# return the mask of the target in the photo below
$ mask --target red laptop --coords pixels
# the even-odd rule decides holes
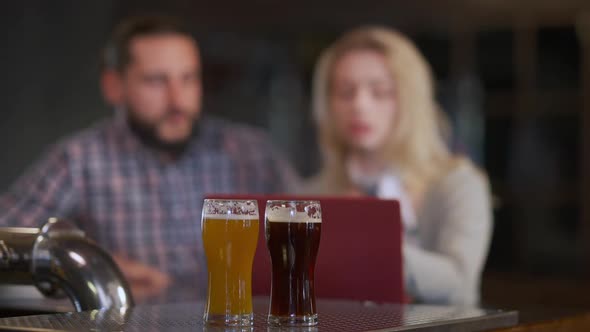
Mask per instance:
[[[266,243],[264,227],[264,217],[266,201],[270,199],[285,200],[319,200],[322,208],[322,230],[315,272],[315,291],[318,298],[339,298],[400,303],[404,302],[401,243],[402,233],[399,203],[393,200],[380,200],[372,198],[347,198],[296,196],[228,195],[208,195],[209,198],[257,199],[260,215],[260,230],[258,244],[253,266],[253,295],[270,295],[271,277],[271,263]]]

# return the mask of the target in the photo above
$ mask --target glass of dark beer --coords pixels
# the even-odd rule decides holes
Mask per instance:
[[[312,326],[318,324],[314,287],[314,272],[321,234],[321,207],[319,201],[285,201],[269,200],[266,205],[265,218],[265,231],[267,245],[271,256],[272,272],[271,297],[268,321],[270,325],[287,326]]]

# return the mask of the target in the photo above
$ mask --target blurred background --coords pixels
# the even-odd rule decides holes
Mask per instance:
[[[3,3],[0,24],[1,48],[0,117],[0,191],[4,190],[51,143],[111,113],[102,100],[98,86],[99,52],[114,25],[123,17],[144,13],[165,13],[180,16],[189,22],[200,42],[204,59],[205,112],[267,129],[303,177],[315,173],[319,162],[309,104],[310,79],[318,53],[345,30],[365,23],[396,27],[414,39],[433,67],[436,76],[439,101],[451,119],[454,133],[453,148],[465,153],[489,173],[495,200],[495,226],[493,242],[483,282],[483,305],[530,310],[536,314],[577,311],[590,308],[590,300],[579,295],[590,293],[590,193],[590,2],[582,0],[457,0],[273,1],[106,0],[89,2],[73,1],[28,1]]]

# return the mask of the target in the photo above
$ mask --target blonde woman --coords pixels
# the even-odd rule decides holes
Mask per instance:
[[[318,128],[323,161],[320,173],[309,182],[306,192],[317,194],[341,194],[364,195],[398,199],[401,203],[404,228],[403,256],[406,289],[416,302],[473,305],[478,304],[480,277],[488,250],[492,224],[489,189],[486,177],[465,158],[451,153],[446,145],[441,124],[442,120],[434,95],[431,69],[412,42],[398,32],[383,28],[369,27],[355,30],[344,35],[323,53],[317,65],[314,78],[313,107]]]

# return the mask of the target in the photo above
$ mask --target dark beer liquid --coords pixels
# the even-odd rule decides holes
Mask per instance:
[[[266,235],[267,243],[271,257],[272,267],[271,315],[278,316],[287,316],[295,314],[297,316],[307,316],[317,313],[316,309],[314,287],[314,271],[320,239],[321,227],[321,222],[275,222],[266,220]]]

